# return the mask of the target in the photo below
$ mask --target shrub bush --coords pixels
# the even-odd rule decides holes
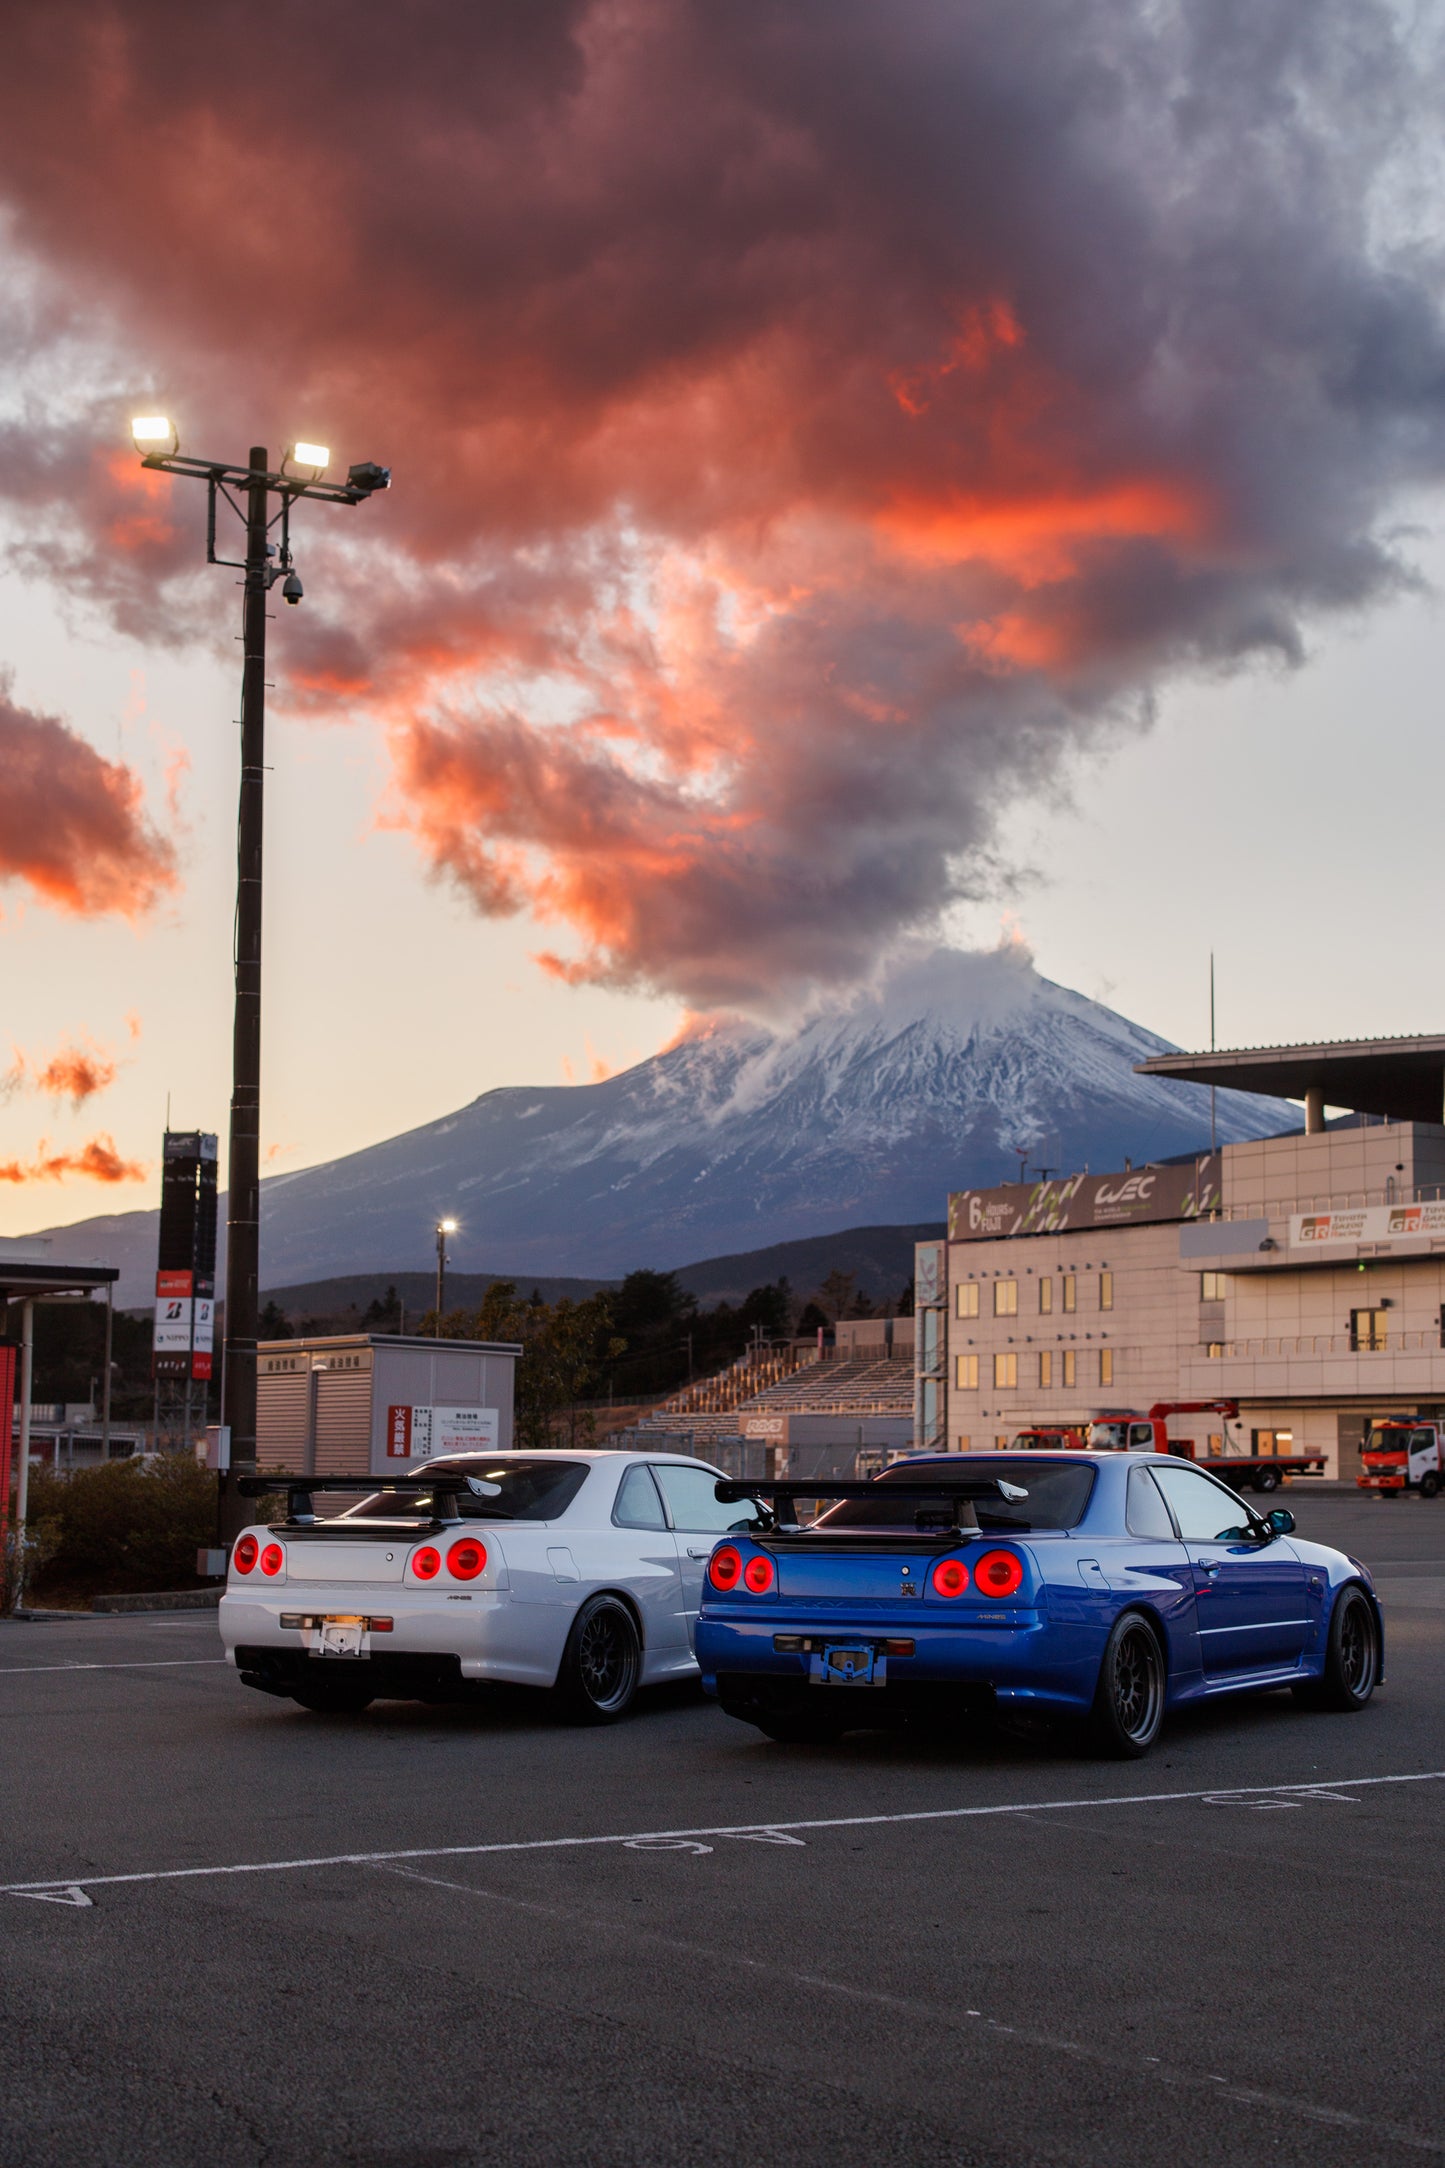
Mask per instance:
[[[195,1585],[195,1551],[215,1541],[217,1482],[214,1474],[187,1455],[168,1455],[152,1460],[126,1459],[61,1477],[34,1470],[29,1488],[28,1523],[40,1543],[31,1592],[38,1600],[49,1590],[93,1594],[149,1591]]]

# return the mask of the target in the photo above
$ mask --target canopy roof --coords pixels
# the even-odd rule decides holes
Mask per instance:
[[[1445,1036],[1435,1035],[1383,1040],[1348,1041],[1161,1055],[1136,1065],[1137,1072],[1248,1092],[1302,1099],[1319,1090],[1325,1104],[1398,1121],[1440,1123],[1445,1115]]]

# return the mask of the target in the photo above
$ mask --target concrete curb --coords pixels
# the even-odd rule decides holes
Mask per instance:
[[[92,1614],[106,1614],[214,1609],[219,1605],[223,1591],[217,1588],[180,1591],[125,1594],[96,1597],[92,1603]]]

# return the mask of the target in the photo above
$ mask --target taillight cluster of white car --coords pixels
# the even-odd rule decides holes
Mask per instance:
[[[485,1544],[472,1536],[451,1542],[445,1553],[434,1544],[424,1544],[411,1553],[407,1563],[411,1576],[425,1583],[444,1577],[461,1582],[476,1581],[487,1568],[488,1554]],[[237,1541],[232,1553],[232,1565],[239,1576],[248,1576],[258,1569],[263,1576],[273,1579],[281,1573],[287,1561],[283,1545],[273,1540],[262,1545],[255,1535],[246,1532]]]

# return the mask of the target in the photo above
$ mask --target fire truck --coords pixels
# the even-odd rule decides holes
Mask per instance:
[[[1229,1421],[1238,1419],[1238,1402],[1223,1399],[1212,1402],[1154,1404],[1146,1415],[1129,1412],[1112,1412],[1090,1423],[1087,1442],[1091,1450],[1157,1452],[1191,1459],[1238,1490],[1248,1486],[1262,1493],[1277,1489],[1286,1474],[1324,1473],[1324,1454],[1254,1455],[1197,1453],[1190,1440],[1171,1441],[1166,1420],[1175,1414],[1214,1413]]]
[[[1362,1466],[1356,1485],[1385,1498],[1398,1496],[1406,1490],[1416,1490],[1423,1499],[1436,1496],[1445,1480],[1445,1445],[1442,1441],[1442,1426],[1434,1421],[1418,1422],[1408,1419],[1384,1419],[1373,1421],[1362,1451]]]

